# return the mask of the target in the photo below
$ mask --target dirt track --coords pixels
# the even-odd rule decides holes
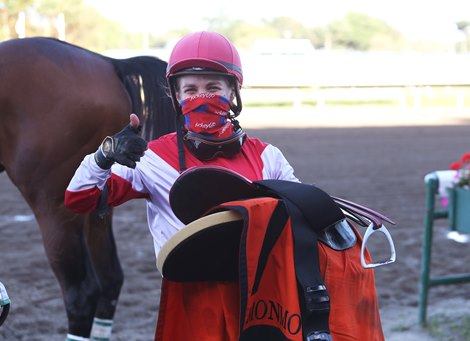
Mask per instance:
[[[396,244],[398,259],[394,265],[375,270],[381,310],[387,319],[384,324],[388,340],[412,340],[412,338],[400,337],[400,328],[408,327],[416,331],[418,288],[424,209],[424,175],[432,171],[447,168],[448,164],[470,149],[470,120],[460,114],[454,122],[443,116],[443,125],[430,124],[423,118],[422,125],[396,127],[394,121],[383,127],[328,128],[328,124],[316,123],[324,128],[288,128],[254,129],[259,125],[248,123],[248,133],[272,143],[280,148],[296,170],[296,174],[303,182],[315,184],[331,194],[355,201],[380,211],[398,222],[398,226],[389,228]],[[59,287],[47,263],[38,229],[31,212],[3,172],[0,177],[0,279],[5,285],[12,301],[10,316],[0,330],[0,341],[37,340],[59,341],[65,339],[66,319]],[[155,326],[160,279],[155,267],[155,259],[151,239],[146,223],[144,203],[140,201],[124,205],[115,211],[115,235],[126,278],[113,328],[113,341],[152,340]],[[469,246],[447,241],[444,228],[439,228],[435,235],[433,253],[433,272],[444,274],[448,272],[470,272],[470,257]],[[458,302],[466,304],[470,301],[470,284],[431,288],[429,316],[443,312],[437,309],[445,302]]]

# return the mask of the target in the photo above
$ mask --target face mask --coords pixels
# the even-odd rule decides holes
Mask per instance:
[[[233,133],[233,124],[228,119],[230,108],[230,104],[229,100],[222,96],[208,93],[205,93],[189,97],[179,103],[182,108],[182,112],[185,119],[185,128],[189,131],[210,136],[215,139],[222,139],[231,136]]]

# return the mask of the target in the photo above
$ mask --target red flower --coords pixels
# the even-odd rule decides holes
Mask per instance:
[[[449,166],[450,169],[456,172],[456,174],[451,187],[462,188],[470,191],[470,151],[461,156],[460,161],[453,162]]]
[[[457,161],[458,162],[454,162],[449,165],[449,168],[452,170],[458,170],[462,167],[462,163]]]
[[[470,161],[470,152],[466,153],[461,157],[462,164],[463,163],[465,163]]]

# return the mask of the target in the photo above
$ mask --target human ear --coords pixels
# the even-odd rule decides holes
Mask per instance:
[[[175,96],[178,102],[180,102],[182,99],[181,92],[177,89],[175,89]]]
[[[178,102],[180,102],[182,100],[181,96],[180,79],[178,78],[177,77],[174,81],[173,86],[175,97]]]
[[[234,101],[236,96],[235,97],[236,91],[235,86],[237,85],[232,84],[232,86],[230,88],[230,95],[229,97],[231,102],[233,102]]]

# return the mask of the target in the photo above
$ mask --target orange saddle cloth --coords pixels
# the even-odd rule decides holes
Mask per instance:
[[[224,203],[217,208],[218,212],[200,218],[210,222],[210,226],[198,225],[197,220],[184,228],[165,244],[158,257],[157,266],[164,276],[161,294],[155,341],[183,341],[192,340],[215,341],[303,340],[302,305],[299,299],[298,276],[294,263],[294,240],[291,218],[279,219],[279,207],[283,205],[281,199],[264,197]],[[355,228],[351,226],[357,238],[356,244],[347,250],[337,251],[320,242],[317,243],[319,269],[330,299],[329,317],[328,321],[330,333],[334,341],[348,341],[355,340],[380,341],[384,340],[379,313],[373,270],[362,268],[360,260],[362,240]],[[229,217],[225,214],[226,221],[211,221],[213,214],[218,215],[221,211],[237,212]],[[236,269],[223,269],[228,264]],[[277,227],[273,229],[273,220],[277,220]],[[366,252],[366,259],[370,262],[370,255]]]

